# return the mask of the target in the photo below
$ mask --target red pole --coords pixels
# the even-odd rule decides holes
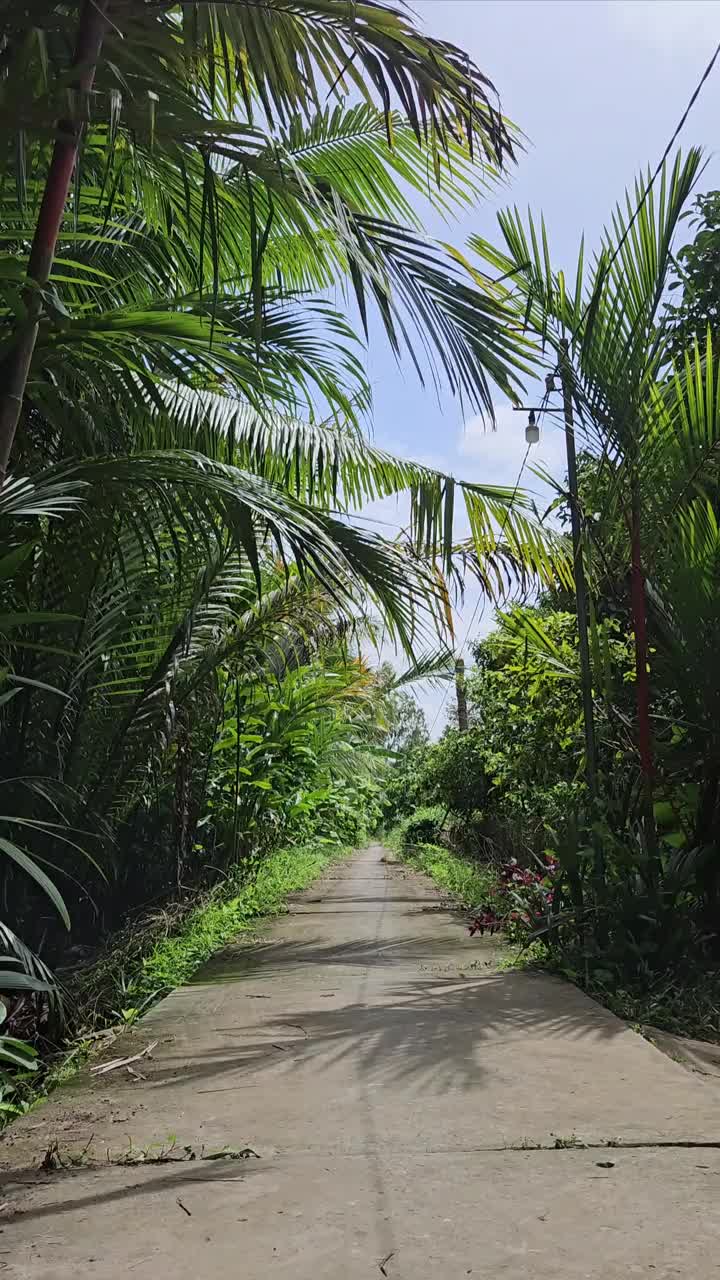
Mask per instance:
[[[58,137],[55,143],[29,257],[27,272],[28,279],[41,287],[48,284],[76,161],[82,129],[79,111],[78,119],[58,121]],[[0,393],[0,489],[4,483],[22,406],[31,363],[36,343],[42,306],[38,290],[31,287],[27,292],[28,317],[4,363]],[[93,87],[96,67],[104,37],[109,0],[83,0],[72,66],[79,70],[74,85],[80,105],[86,99]]]
[[[630,523],[631,557],[631,608],[635,645],[636,675],[636,700],[638,727],[638,742],[642,779],[643,805],[643,822],[648,863],[648,883],[657,888],[661,872],[655,824],[653,786],[654,780],[654,765],[650,713],[650,687],[648,667],[647,617],[645,583],[642,565],[640,526],[640,504],[637,482],[633,477],[632,485]]]
[[[650,690],[648,670],[648,650],[645,588],[641,554],[639,501],[635,484],[633,483],[630,536],[631,540],[631,607],[635,644],[636,676],[636,698],[638,722],[638,743],[642,773],[647,784],[652,785],[654,769],[650,720]]]

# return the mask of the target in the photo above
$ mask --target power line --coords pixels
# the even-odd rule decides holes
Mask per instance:
[[[630,234],[641,212],[664,165],[720,55],[720,42],[719,42],[695,87],[681,116],[644,190],[632,216],[605,267],[606,276],[610,272]],[[548,413],[547,406],[551,387],[555,377],[560,371],[562,363],[562,356],[557,361],[551,373],[546,376],[546,391],[537,413],[539,418]],[[594,300],[592,293],[576,326],[569,331],[568,346],[574,341],[586,320]],[[608,456],[609,443],[606,438],[600,457],[600,465],[603,465]],[[581,422],[583,422],[583,404],[577,399]],[[590,441],[590,433],[584,428],[586,440]],[[581,388],[574,384],[575,396]],[[562,429],[560,423],[551,424]]]
[[[623,248],[645,204],[664,165],[720,55],[720,41],[694,89],[682,114],[645,188],[629,222],[608,261],[604,271],[609,273]],[[510,503],[498,535],[499,542],[508,521],[532,445],[528,444],[517,478]],[[538,412],[539,416],[546,414],[552,380],[560,370],[562,359],[558,359],[552,374],[546,378],[546,390]],[[569,344],[573,342],[586,320],[593,303],[592,295],[575,327],[570,331]],[[466,644],[482,600],[482,593],[477,602],[466,631],[461,650]],[[448,685],[430,727],[431,734],[449,696]]]
[[[605,270],[609,273],[631,232],[673,147],[687,120],[692,109],[712,71],[720,53],[720,41],[695,88],[671,137],[664,150],[658,163],[643,192],[640,200],[624,232],[610,257]],[[573,342],[582,327],[593,304],[593,297],[591,296],[575,328],[570,331],[569,343]],[[553,379],[560,370],[562,361],[560,358],[548,378]],[[544,402],[546,404],[549,393],[546,391]],[[544,413],[544,407],[539,411]]]
[[[607,264],[606,273],[609,274],[639,215],[691,111],[712,71],[720,53],[720,41],[695,88],[679,121],[662,155],[635,211]],[[592,295],[575,329],[571,334],[570,342],[574,339],[584,323],[593,301]],[[606,436],[600,456],[600,465],[601,469],[609,457],[610,441]],[[553,380],[563,361],[559,360],[546,383]],[[576,401],[583,420],[583,405],[579,396]],[[613,487],[619,486],[619,478],[616,474],[612,480]],[[575,384],[574,389],[575,397],[581,389]],[[586,440],[590,438],[589,432],[586,431]]]

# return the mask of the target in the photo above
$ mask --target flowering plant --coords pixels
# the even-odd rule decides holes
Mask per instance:
[[[500,870],[497,881],[487,900],[473,911],[468,927],[470,935],[491,933],[501,930],[513,941],[526,941],[529,935],[547,919],[555,897],[555,880],[559,862],[551,855],[546,855],[542,864],[535,869],[520,866],[514,858],[503,864]]]

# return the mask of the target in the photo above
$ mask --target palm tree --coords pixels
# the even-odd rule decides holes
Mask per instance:
[[[447,368],[446,341],[453,332],[459,354],[478,345],[461,332],[466,300],[459,285],[446,309],[432,252],[420,264],[415,240],[386,217],[398,208],[388,184],[388,165],[342,177],[334,170],[323,133],[358,140],[357,113],[347,127],[337,115],[317,114],[320,87],[342,98],[352,86],[370,105],[373,93],[380,98],[388,145],[400,134],[395,173],[418,184],[420,152],[425,153],[443,193],[442,171],[461,147],[499,164],[512,151],[510,130],[491,100],[492,86],[458,48],[422,35],[403,12],[381,3],[273,0],[261,8],[252,3],[135,5],[123,0],[84,0],[71,6],[33,3],[7,26],[3,49],[5,100],[22,81],[21,105],[3,121],[8,144],[6,172],[14,174],[26,225],[17,227],[19,261],[27,255],[27,283],[20,298],[7,289],[9,335],[0,405],[0,474],[4,477],[43,320],[54,315],[57,294],[51,277],[58,242],[71,214],[72,236],[83,233],[89,200],[106,218],[119,208],[134,212],[139,191],[151,198],[143,204],[145,218],[197,250],[200,268],[189,300],[184,281],[172,274],[176,318],[174,330],[155,314],[166,341],[193,342],[203,318],[223,355],[233,301],[223,291],[234,290],[244,265],[258,346],[266,323],[265,264],[274,257],[270,240],[273,221],[296,237],[291,250],[303,275],[301,246],[321,228],[345,261],[364,317],[366,291],[374,295],[394,345],[406,326],[394,318],[390,284],[415,309]],[[119,327],[106,315],[103,333],[125,352],[128,317]],[[490,305],[490,362],[506,373],[491,344],[505,345]],[[404,116],[397,130],[390,95],[398,99]],[[290,132],[279,137],[266,131],[278,119]],[[211,267],[212,287],[204,300],[206,254]],[[472,382],[455,360],[453,377]],[[374,149],[365,137],[365,159]],[[289,288],[280,271],[279,290]],[[98,285],[97,268],[87,283]]]
[[[294,459],[283,459],[285,476],[296,473],[307,441],[324,470],[326,502],[340,457],[347,460],[343,478],[366,498],[412,486],[412,539],[426,551],[443,545],[449,569],[456,487],[452,480],[369,452],[356,433],[370,397],[354,329],[323,295],[332,281],[343,277],[365,324],[371,299],[398,355],[405,345],[421,376],[443,377],[476,408],[491,412],[490,377],[512,396],[531,353],[511,326],[489,281],[483,287],[448,250],[425,239],[406,192],[422,194],[445,211],[476,198],[511,150],[511,130],[489,103],[490,86],[458,51],[415,33],[403,15],[382,5],[297,5],[275,0],[261,19],[254,4],[186,7],[152,6],[139,26],[128,5],[83,7],[81,22],[105,13],[111,62],[100,64],[73,192],[58,230],[60,258],[42,291],[32,291],[39,324],[26,325],[27,301],[18,301],[17,286],[47,192],[51,150],[33,131],[53,109],[51,70],[62,71],[62,35],[72,14],[30,9],[23,76],[36,85],[36,106],[22,118],[21,146],[7,150],[7,183],[1,218],[15,261],[6,286],[4,321],[7,373],[32,338],[34,353],[14,457],[33,469],[50,459],[185,446],[247,458],[247,432],[267,463],[271,453],[259,425],[291,416]],[[348,41],[349,77],[357,81],[356,61],[366,59],[376,86],[394,84],[405,114],[382,102],[318,111],[306,77],[279,71],[265,40],[283,30],[291,45],[315,50],[318,74],[340,95],[345,81],[331,69]],[[507,512],[509,492],[462,486],[478,556],[502,553],[490,531],[502,524],[508,556],[552,572],[542,537]],[[286,448],[289,433],[273,431],[266,439]],[[298,95],[293,115],[287,106],[290,81]],[[20,34],[7,47],[11,64]],[[208,395],[222,403],[208,412]]]
[[[599,578],[624,585],[629,575],[629,609],[635,641],[638,748],[645,795],[645,822],[652,875],[658,872],[653,811],[654,763],[647,611],[664,656],[675,668],[669,686],[682,692],[686,720],[698,726],[699,701],[716,706],[707,684],[712,668],[697,650],[716,631],[710,584],[716,561],[716,495],[714,456],[718,443],[717,357],[710,341],[689,351],[677,368],[671,362],[673,335],[664,310],[675,237],[703,163],[700,151],[694,149],[662,171],[658,192],[642,197],[647,184],[639,180],[623,207],[618,207],[587,277],[582,247],[572,279],[554,267],[544,223],[524,222],[516,209],[500,215],[504,246],[499,252],[478,237],[472,243],[483,259],[512,278],[507,299],[549,347],[551,371],[564,359],[564,342],[570,343],[572,392],[584,437],[595,458],[584,516],[585,537]],[[716,796],[719,773],[716,763],[706,773],[710,790]],[[713,734],[704,742],[717,760]]]
[[[92,914],[83,858],[95,857],[110,880],[136,872],[145,849],[133,839],[133,821],[174,806],[178,880],[205,789],[187,801],[192,770],[206,783],[228,696],[245,701],[267,671],[286,671],[297,642],[353,625],[371,611],[410,654],[445,626],[449,593],[467,567],[497,594],[518,574],[568,572],[563,550],[542,534],[519,496],[498,488],[468,485],[372,448],[363,429],[370,399],[362,348],[373,308],[396,355],[408,355],[421,378],[440,382],[489,416],[492,380],[512,396],[533,355],[495,286],[468,271],[461,257],[425,237],[414,205],[422,198],[448,213],[475,200],[512,155],[513,132],[494,104],[492,86],[459,49],[421,34],[404,11],[373,0],[236,0],[223,4],[139,4],[115,0],[50,5],[33,0],[7,20],[3,34],[0,222],[6,253],[0,272],[0,532],[11,559],[2,586],[5,688],[2,707],[10,842],[65,919],[64,901],[43,869],[76,878],[76,909]],[[364,501],[409,489],[413,500],[408,531],[394,544],[363,532],[347,517]],[[460,498],[473,536],[457,543],[453,517]],[[31,887],[14,876],[10,897],[23,917]],[[330,303],[329,286],[340,285],[344,305]]]

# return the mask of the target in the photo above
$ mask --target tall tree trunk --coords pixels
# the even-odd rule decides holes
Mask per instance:
[[[693,843],[697,846],[703,846],[711,843],[717,838],[717,811],[718,797],[720,793],[720,772],[717,764],[712,757],[705,762],[696,819]]]
[[[569,342],[563,339],[560,344],[561,357],[560,366],[562,386],[568,482],[579,651],[581,692],[585,742],[585,774],[591,819],[593,854],[593,872],[598,913],[597,928],[600,941],[603,946],[607,938],[607,923],[604,909],[606,898],[606,875],[605,852],[602,838],[596,829],[598,793],[598,754],[594,714],[592,668],[590,655],[588,594],[585,572],[582,519],[578,488],[577,463],[573,408],[573,376],[569,356]]]
[[[458,721],[458,726],[461,731],[467,731],[468,727],[468,717],[467,702],[465,684],[465,666],[464,659],[458,658],[455,664],[455,679],[457,703]]]
[[[40,291],[48,282],[55,256],[57,241],[64,215],[82,133],[84,108],[94,83],[96,66],[104,38],[109,0],[84,0],[80,14],[77,38],[72,67],[78,70],[73,86],[78,99],[75,119],[60,120],[30,253],[27,272],[30,283],[26,293],[27,314],[14,344],[3,364],[0,392],[0,489],[4,483],[22,407],[31,363],[37,339],[42,306]]]
[[[693,844],[700,849],[713,848],[713,856],[702,859],[696,877],[705,898],[708,932],[717,932],[719,892],[720,888],[720,864],[717,854],[720,838],[718,804],[720,797],[720,769],[718,765],[716,749],[713,743],[705,763],[693,837]]]

